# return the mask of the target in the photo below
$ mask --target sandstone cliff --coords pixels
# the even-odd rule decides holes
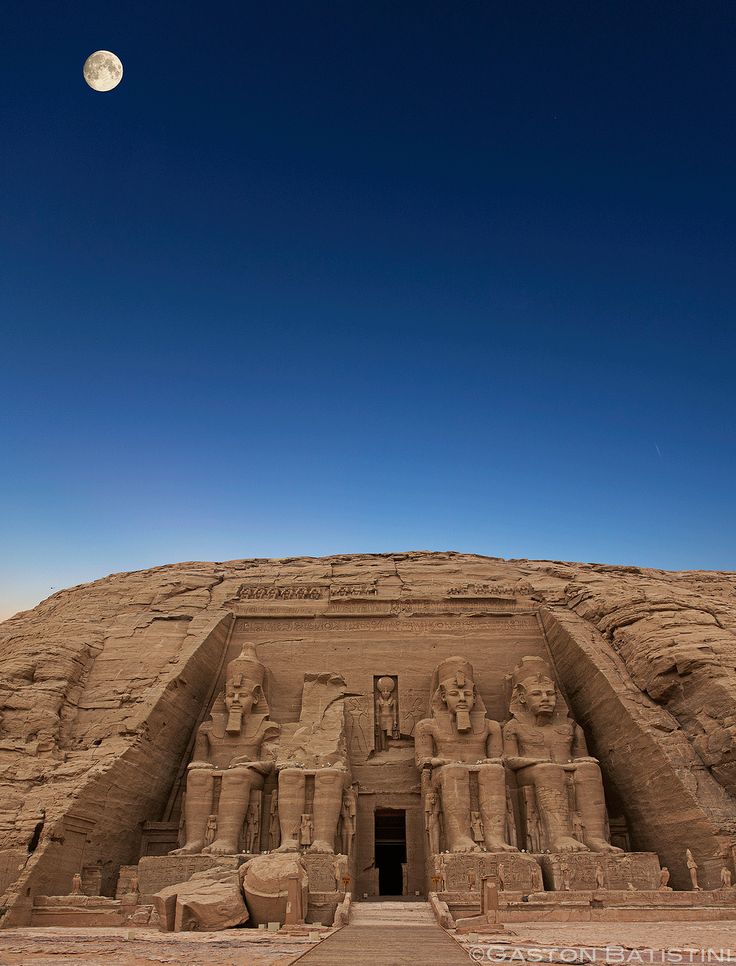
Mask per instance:
[[[475,594],[522,595],[536,605],[549,650],[574,715],[584,727],[611,787],[622,800],[637,846],[656,849],[678,878],[684,876],[680,846],[686,841],[707,858],[705,875],[714,881],[736,838],[736,574],[664,571],[600,565],[500,559],[453,553],[412,553],[178,564],[110,577],[60,592],[0,625],[0,892],[5,924],[23,921],[33,895],[54,891],[66,875],[64,844],[78,836],[86,860],[102,863],[104,889],[113,890],[118,866],[136,859],[142,823],[164,815],[195,726],[221,672],[236,605],[281,599],[307,602],[313,593],[337,602],[353,587],[400,602],[420,599],[443,601]]]

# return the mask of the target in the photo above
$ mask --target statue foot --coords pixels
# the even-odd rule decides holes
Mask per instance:
[[[323,853],[334,853],[334,848],[327,840],[315,839],[313,843],[308,848],[308,852]]]
[[[556,840],[550,847],[550,852],[557,852],[566,853],[588,851],[588,846],[571,837],[564,836]]]
[[[238,850],[234,843],[221,839],[217,839],[202,850],[204,854],[223,855],[227,854],[229,855],[236,854]]]
[[[478,851],[480,850],[478,845],[469,836],[459,836],[452,844],[449,850],[454,853],[460,853]]]
[[[511,845],[502,840],[491,839],[486,841],[486,849],[490,852],[519,852],[518,848]]]
[[[295,852],[299,850],[299,843],[295,840],[285,840],[279,847],[274,850],[276,852]]]
[[[618,854],[623,853],[622,849],[612,845],[603,839],[586,837],[585,842],[588,847],[591,851],[602,853]]]
[[[177,855],[198,854],[203,851],[204,842],[201,840],[187,843],[183,846],[174,850],[170,851],[169,855]]]

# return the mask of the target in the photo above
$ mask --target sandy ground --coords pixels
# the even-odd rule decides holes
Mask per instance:
[[[10,929],[0,932],[0,966],[118,966],[150,966],[155,963],[176,966],[289,966],[315,944],[305,936],[270,935],[252,930],[234,930],[214,933],[163,934],[153,930],[135,930],[130,938],[126,928],[48,928]],[[736,965],[736,924],[736,920],[723,922],[647,923],[516,923],[505,936],[479,936],[478,946],[487,944],[543,948],[607,947],[646,950],[729,950]],[[416,963],[421,966],[421,952],[418,948]],[[463,945],[470,946],[466,937],[462,937]],[[559,957],[553,957],[551,961],[565,961]]]
[[[129,940],[126,928],[66,928],[44,927],[31,929],[10,929],[0,932],[0,966],[110,966],[149,966],[153,964],[171,964],[175,966],[287,966],[316,944],[304,936],[270,935],[253,930],[234,930],[212,933],[163,934],[155,930],[136,929]]]

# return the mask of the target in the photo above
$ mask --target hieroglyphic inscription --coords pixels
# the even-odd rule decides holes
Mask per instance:
[[[378,591],[376,585],[372,584],[363,583],[361,584],[346,584],[332,585],[330,595],[332,599],[356,597],[365,597],[376,596]]]
[[[317,600],[322,599],[326,596],[327,588],[319,585],[297,585],[279,586],[255,584],[257,585],[242,585],[238,592],[238,598],[245,600],[262,600],[266,601],[277,600]]]
[[[521,595],[531,593],[532,587],[528,584],[505,585],[484,583],[471,583],[452,587],[447,590],[446,596],[451,597],[461,596],[468,597],[515,598]]]
[[[381,617],[356,619],[333,617],[329,619],[313,615],[289,618],[257,614],[239,616],[237,612],[236,632],[260,633],[270,635],[277,634],[292,634],[303,635],[308,632],[310,636],[324,632],[372,631],[422,636],[435,632],[456,631],[483,633],[496,631],[535,629],[539,626],[536,617],[530,613],[513,617],[483,618],[450,618],[445,620],[429,619],[418,616],[407,619],[398,619],[394,617]]]

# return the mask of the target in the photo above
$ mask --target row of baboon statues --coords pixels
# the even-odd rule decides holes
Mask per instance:
[[[450,656],[436,667],[430,691],[430,715],[415,725],[415,761],[420,770],[429,852],[513,851],[513,811],[509,804],[507,770],[513,773],[520,792],[526,844],[533,851],[569,852],[585,850],[619,852],[608,840],[606,809],[600,771],[596,760],[588,755],[583,732],[560,704],[550,668],[541,658],[524,658],[513,671],[509,721],[504,727],[488,718],[469,660]],[[275,769],[278,780],[269,800],[268,847],[290,852],[305,848],[318,852],[350,851],[355,831],[357,797],[346,759],[311,768],[277,756],[281,726],[270,719],[265,685],[266,669],[249,643],[227,667],[225,687],[216,700],[207,720],[199,727],[188,772],[183,810],[183,845],[175,852],[228,854],[259,850],[262,790]],[[396,734],[394,678],[381,677],[376,698],[376,730],[384,734],[379,750]]]

